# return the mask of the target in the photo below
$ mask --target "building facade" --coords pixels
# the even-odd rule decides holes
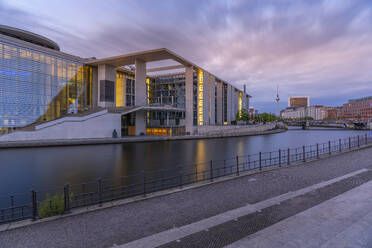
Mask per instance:
[[[352,99],[348,101],[348,103],[343,104],[341,112],[341,117],[346,120],[367,121],[372,120],[372,96],[367,96],[369,97],[365,97],[356,99]]]
[[[20,127],[28,125],[41,120],[46,121],[53,120],[67,114],[82,111],[92,106],[92,68],[88,66],[79,58],[59,52],[58,46],[42,46],[12,37],[11,34],[7,35],[1,35],[0,40],[0,127]]]
[[[306,117],[310,117],[314,120],[323,120],[327,119],[328,116],[328,112],[327,107],[322,106],[318,105],[314,105],[316,106],[302,107],[289,107],[284,110],[281,111],[281,118],[286,119],[302,119]]]
[[[327,119],[328,115],[328,112],[327,107],[326,107],[319,105],[314,105],[316,106],[311,106],[307,108],[307,117],[311,117],[314,120],[323,120]]]
[[[169,134],[173,130],[178,132],[183,128],[185,133],[193,133],[196,127],[206,125],[227,125],[233,121],[238,111],[249,108],[249,96],[245,91],[236,87],[180,56],[164,48],[100,59],[86,59],[61,52],[58,45],[49,39],[26,31],[0,25],[0,129],[13,129],[20,128],[56,120],[67,116],[88,114],[97,110],[105,109],[110,112],[121,115],[121,126],[120,135],[161,134]],[[163,60],[172,60],[179,64],[165,67],[151,68],[146,67],[147,63]],[[177,70],[177,73],[157,74],[161,71]]]
[[[301,119],[305,118],[306,114],[305,109],[304,107],[287,107],[287,108],[281,111],[280,114],[281,118],[284,119]]]
[[[308,96],[290,96],[288,99],[288,107],[309,107],[310,105],[310,97]]]
[[[327,119],[330,120],[338,120],[342,117],[341,116],[342,107],[326,107],[327,111]]]

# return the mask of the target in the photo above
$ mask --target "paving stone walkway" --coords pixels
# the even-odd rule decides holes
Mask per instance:
[[[226,247],[229,248],[243,248],[247,247],[254,248],[264,247],[271,248],[291,247],[338,248],[367,248],[372,247],[372,182],[368,182],[358,187],[314,207],[293,216],[254,234],[246,237]]]

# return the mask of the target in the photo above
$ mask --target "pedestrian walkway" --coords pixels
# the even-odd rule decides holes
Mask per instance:
[[[244,248],[248,247],[253,248],[257,247],[274,248],[284,247],[288,248],[293,247],[336,248],[368,248],[372,247],[372,182],[368,182],[343,194],[280,222],[227,246],[229,248]]]
[[[254,204],[247,204],[247,206],[232,210],[182,227],[176,228],[131,242],[120,246],[120,248],[170,247],[222,247],[242,237],[255,233],[289,216],[315,205],[324,200],[372,179],[372,171],[364,169],[324,182],[317,184],[292,192],[285,194]],[[243,244],[238,244],[238,247],[251,247],[243,242]],[[257,246],[261,248],[267,246]],[[274,245],[268,247],[277,247]],[[301,205],[298,204],[300,199]],[[312,196],[316,193],[316,197]],[[263,239],[266,239],[264,234]]]

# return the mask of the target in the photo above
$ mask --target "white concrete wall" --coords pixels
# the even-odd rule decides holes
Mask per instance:
[[[91,115],[80,117],[66,117],[58,120],[59,122],[53,125],[33,131],[18,131],[8,134],[0,136],[0,141],[19,141],[42,140],[78,139],[93,138],[111,138],[115,128],[119,138],[121,135],[121,114],[105,113],[101,115],[91,117]]]

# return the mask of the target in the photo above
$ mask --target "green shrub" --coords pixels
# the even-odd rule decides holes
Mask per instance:
[[[50,196],[52,195],[48,194],[47,193],[45,201],[40,202],[39,209],[39,216],[40,218],[44,218],[63,214],[65,209],[64,208],[64,198],[63,194],[61,195],[56,195]],[[70,203],[72,200],[72,192],[70,195]]]

